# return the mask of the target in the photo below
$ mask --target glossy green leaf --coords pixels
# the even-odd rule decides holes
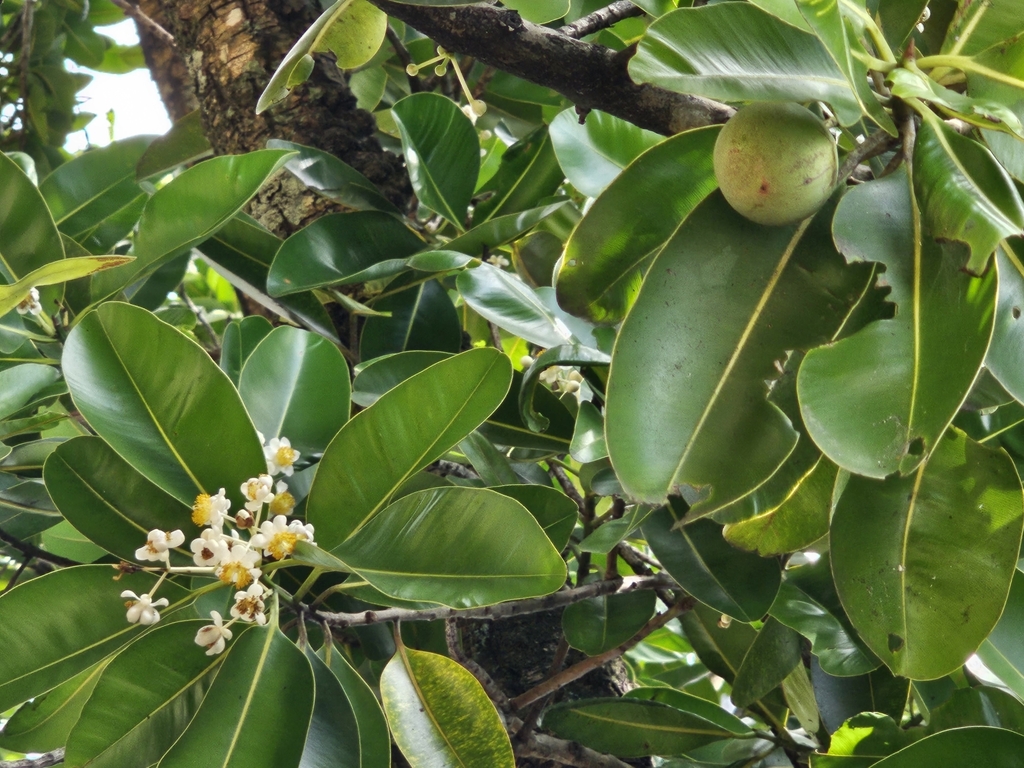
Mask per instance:
[[[196,632],[207,622],[184,621],[158,627],[139,639],[115,657],[102,673],[87,707],[68,739],[64,764],[70,768],[112,768],[130,764],[154,765],[184,730],[198,709],[224,657],[206,655],[194,642]],[[244,626],[237,626],[236,633],[242,631]]]
[[[198,754],[205,763],[223,768],[294,768],[298,767],[313,707],[314,681],[310,664],[302,652],[280,632],[275,623],[264,627],[253,627],[232,642],[221,668],[198,710],[186,729],[160,761],[159,768],[193,768]],[[193,647],[190,652],[201,654],[201,649]]]
[[[625,698],[656,701],[682,711],[691,713],[720,727],[737,736],[749,736],[752,731],[742,720],[706,699],[673,688],[655,687],[640,687],[631,690],[624,694]]]
[[[551,139],[559,162],[570,183],[583,194],[593,197],[600,195],[624,168],[634,161],[636,157],[660,142],[664,137],[636,126],[621,119],[597,110],[588,113],[582,126],[574,108],[560,113],[550,124]]]
[[[0,371],[0,419],[5,418],[22,409],[34,399],[38,392],[58,381],[60,377],[59,371],[52,366],[39,364],[25,363]]]
[[[985,765],[991,768],[1019,768],[1024,765],[1024,735],[1003,729],[984,727],[970,727],[944,731],[925,738],[876,763],[877,768],[922,768],[926,766],[970,764],[980,755],[984,755]]]
[[[542,432],[550,428],[553,423],[537,405],[545,398],[536,396],[541,373],[551,365],[571,365],[604,367],[610,363],[610,358],[604,352],[575,343],[552,347],[539,355],[525,373],[518,397],[519,410],[525,424],[534,431]]]
[[[282,241],[242,213],[228,222],[212,236],[196,246],[217,272],[255,301],[275,313],[289,318],[331,340],[337,340],[337,331],[325,308],[312,292],[302,291],[272,299],[268,294],[269,273]]]
[[[46,693],[23,705],[7,721],[0,736],[0,748],[22,752],[47,752],[64,746],[73,727],[78,720],[102,672],[104,664],[100,662]]]
[[[726,540],[738,547],[766,557],[797,551],[810,545],[828,534],[833,489],[839,469],[823,456],[793,489],[791,494],[780,504],[748,519],[726,526],[723,533]]]
[[[360,357],[364,360],[410,350],[430,350],[456,353],[462,348],[462,333],[458,313],[447,291],[434,279],[415,283],[410,287],[376,301],[373,308],[377,311],[390,313],[389,317],[373,316],[366,319],[360,341]]]
[[[997,285],[994,269],[979,279],[963,273],[958,263],[929,238],[914,242],[912,201],[906,172],[898,171],[885,178],[854,188],[843,199],[835,215],[834,230],[839,249],[851,260],[878,260],[885,265],[884,281],[892,288],[889,298],[898,307],[894,318],[872,323],[851,336],[808,353],[799,371],[797,386],[804,423],[814,441],[829,458],[847,471],[880,479],[895,472],[911,472],[933,450],[967,394],[983,361],[993,324]],[[955,356],[948,353],[953,344],[960,351]]]
[[[989,726],[1003,728],[1024,734],[1024,705],[1010,693],[994,687],[981,686],[976,688],[961,689],[955,690],[949,700],[932,710],[928,726],[930,732],[934,732],[967,726]]]
[[[653,508],[647,505],[630,505],[620,518],[606,521],[595,531],[582,540],[578,546],[581,551],[603,554],[607,554],[621,542],[640,527],[653,512]],[[600,488],[595,488],[594,493],[601,493]]]
[[[920,680],[935,679],[961,666],[993,629],[1006,601],[1024,527],[1024,502],[1017,473],[1008,455],[973,442],[961,432],[952,429],[941,439],[928,461],[907,477],[894,476],[881,481],[852,476],[834,512],[830,540],[835,585],[848,615],[864,642],[894,673]]]
[[[762,698],[783,682],[801,661],[800,638],[797,633],[774,618],[769,618],[758,632],[737,671],[730,698],[737,707],[745,708]]]
[[[135,136],[81,154],[56,169],[40,183],[39,190],[46,202],[60,231],[77,238],[144,194],[136,182],[135,166],[155,137],[149,136]]]
[[[575,503],[562,492],[548,486],[515,484],[517,485],[494,486],[490,489],[514,499],[524,506],[534,517],[541,526],[555,547],[560,551],[566,547],[578,518],[579,510]]]
[[[553,145],[553,137],[546,126],[533,131],[505,150],[496,171],[475,193],[479,196],[490,194],[489,198],[476,203],[473,216],[474,224],[479,225],[487,220],[500,218],[536,207],[540,201],[553,195],[564,179]]]
[[[264,471],[265,463],[257,434],[232,383],[200,346],[146,311],[126,304],[108,302],[84,317],[68,337],[63,356],[64,372],[75,404],[99,435],[143,475],[181,502],[191,505],[199,492],[215,493],[223,486],[238,507],[241,503],[239,483]]]
[[[587,463],[607,457],[608,452],[604,434],[604,424],[603,415],[594,404],[588,401],[580,402],[575,428],[570,449],[570,453],[573,459],[582,463]]]
[[[914,184],[923,220],[937,239],[956,243],[966,247],[966,271],[980,276],[999,241],[1007,236],[1024,234],[1024,204],[1010,177],[983,145],[961,135],[936,117],[925,119],[918,131],[914,151]]]
[[[607,390],[606,437],[612,463],[628,495],[650,503],[661,503],[675,486],[686,483],[703,491],[690,516],[706,515],[752,492],[779,468],[796,446],[798,434],[779,407],[767,399],[766,381],[779,377],[777,365],[791,350],[804,349],[830,340],[866,287],[869,271],[849,267],[832,247],[828,229],[830,208],[798,226],[768,227],[757,225],[737,214],[717,192],[705,200],[684,223],[658,256],[617,338]],[[652,345],[651,338],[666,340]]]
[[[649,755],[679,755],[719,739],[732,737],[731,732],[697,715],[657,702],[626,698],[618,699],[586,699],[558,704],[546,711],[542,726],[561,738],[576,741],[600,752],[613,754],[619,757],[639,757]]]
[[[271,266],[267,281],[267,290],[275,297],[329,285],[341,285],[392,276],[406,269],[405,259],[423,248],[425,243],[398,219],[389,214],[376,211],[364,211],[323,216],[290,237],[283,243]]]
[[[902,99],[915,98],[923,100],[941,108],[943,114],[960,119],[979,128],[1006,132],[1019,138],[1024,138],[1024,127],[1021,120],[1011,108],[995,100],[975,98],[945,87],[921,72],[900,68],[890,74],[892,93]],[[971,175],[979,169],[958,169]],[[932,132],[936,132],[937,126],[932,125]],[[962,142],[956,142],[966,147]]]
[[[514,768],[515,762],[511,744],[496,710],[477,680],[457,662],[442,656],[399,646],[398,651],[383,671],[380,685],[384,708],[396,743],[413,768],[445,768],[449,766],[487,766],[491,768]]]
[[[0,705],[5,709],[51,689],[88,668],[139,634],[140,627],[126,621],[124,600],[118,596],[127,589],[141,595],[154,587],[158,576],[150,573],[120,574],[119,580],[114,581],[115,572],[107,565],[86,565],[61,569],[20,584],[0,598],[0,639],[5,650],[0,665]],[[171,582],[161,585],[159,596],[168,598],[172,606],[186,597],[186,591]]]
[[[1014,571],[1009,595],[999,621],[977,651],[977,655],[992,672],[1012,691],[1019,697],[1024,697],[1024,646],[1020,642],[1024,628],[1024,575],[1019,571]]]
[[[651,25],[629,64],[629,72],[634,81],[654,84],[673,90],[725,101],[823,101],[831,105],[843,125],[851,125],[861,118],[862,110],[846,78],[818,37],[784,23],[754,5],[722,3],[698,8],[683,8],[664,15]]]
[[[76,529],[66,520],[62,520],[58,524],[47,529],[40,534],[39,540],[42,547],[47,551],[66,558],[78,563],[94,563],[107,555],[106,551],[96,545]]]
[[[262,339],[272,331],[273,327],[268,319],[259,315],[252,315],[233,321],[226,327],[222,340],[220,366],[227,374],[233,383],[237,386],[240,374],[245,362]]]
[[[143,211],[133,249],[135,262],[103,273],[92,280],[92,297],[94,301],[108,297],[126,285],[147,275],[167,261],[207,239],[239,212],[268,178],[274,174],[290,156],[289,152],[274,150],[261,150],[242,155],[217,157],[204,161],[182,173],[153,195]]]
[[[720,526],[708,520],[701,520],[681,528],[675,528],[681,516],[670,507],[662,507],[649,517],[642,528],[649,545],[665,568],[689,594],[718,611],[745,622],[757,620],[767,613],[779,589],[781,573],[777,562],[734,548],[723,539]]]
[[[444,244],[446,250],[459,252],[476,257],[480,257],[500,246],[509,243],[534,227],[543,220],[549,219],[567,206],[565,200],[496,217],[475,226],[468,231]],[[421,258],[427,256],[424,252],[409,262],[411,267]]]
[[[294,151],[298,153],[287,160],[284,167],[303,183],[323,195],[357,211],[374,210],[398,214],[398,209],[363,175],[336,157],[324,151],[296,143],[272,138],[267,144],[267,148]]]
[[[564,17],[570,10],[570,0],[511,0],[507,7],[517,11],[523,19],[536,24],[546,24]]]
[[[9,285],[0,285],[0,317],[16,308],[19,303],[26,298],[33,287],[57,285],[129,263],[134,259],[129,256],[83,256],[72,258],[66,258],[49,263],[30,272],[20,279]]]
[[[756,635],[756,631],[749,624],[733,621],[721,626],[721,612],[700,603],[679,617],[686,636],[701,662],[712,672],[732,683],[745,655]]]
[[[656,596],[651,590],[615,595],[606,595],[572,604],[565,609],[562,615],[562,626],[565,637],[571,647],[581,650],[589,656],[594,656],[611,649],[632,637],[655,613]]]
[[[520,480],[512,468],[507,455],[498,450],[487,438],[477,431],[472,433],[459,443],[458,448],[466,457],[470,464],[476,471],[485,486],[494,486],[508,484],[515,484]]]
[[[213,150],[203,131],[201,112],[198,108],[175,121],[170,130],[165,135],[154,138],[135,164],[135,178],[139,181],[168,173],[178,167],[204,158],[212,154]]]
[[[682,133],[664,141],[635,159],[601,194],[569,238],[555,283],[559,304],[570,313],[601,323],[613,324],[621,320],[635,299],[648,265],[700,201],[717,187],[711,163],[712,151],[720,128],[709,127]]]
[[[801,664],[797,665],[783,681],[781,687],[784,699],[792,714],[798,721],[807,733],[817,733],[821,725],[821,721],[807,669]]]
[[[338,558],[382,593],[405,600],[426,601],[458,608],[465,608],[548,594],[563,586],[566,566],[535,518],[515,499],[481,488],[437,488],[406,495],[385,509],[333,551]]]
[[[826,755],[814,754],[811,758],[812,768],[841,768],[846,765],[852,768],[865,768],[910,744],[914,739],[914,734],[901,730],[891,717],[874,712],[863,712],[852,717],[834,733]]]
[[[1015,238],[1004,242],[996,251],[996,266],[998,270],[998,301],[992,340],[985,359],[985,368],[1013,398],[1024,400],[1024,347],[1019,329],[1019,321],[1024,305],[1024,241]],[[976,381],[975,390],[979,387]],[[970,399],[974,399],[973,392]]]
[[[967,76],[968,92],[972,97],[1009,107],[1020,121],[1024,123],[1024,100],[1020,99],[1020,81],[1024,81],[1024,38],[1016,36],[990,48],[975,57],[975,62],[988,72],[971,71]],[[1005,170],[1018,180],[1024,177],[1024,145],[1007,132],[983,131],[985,142]],[[998,2],[991,5],[1005,8],[1013,5]]]
[[[1024,28],[1021,22],[1020,9],[1015,0],[994,0],[986,5],[963,2],[958,3],[958,10],[948,28],[942,47],[942,53],[955,54],[967,56],[980,52],[1015,35]]]
[[[790,581],[786,581],[781,586],[777,596],[769,612],[776,620],[801,634],[811,642],[811,651],[817,656],[822,669],[832,676],[855,676],[865,674],[878,667],[880,662],[861,642],[856,634],[825,607]]]
[[[378,400],[381,396],[412,376],[440,361],[451,357],[450,353],[436,351],[414,350],[374,358],[356,368],[356,375],[352,383],[352,401],[362,407],[368,407]]]
[[[257,114],[287,97],[291,88],[305,81],[312,69],[312,53],[329,51],[335,55],[339,68],[356,68],[372,59],[383,41],[387,26],[386,15],[363,0],[339,0],[323,12],[292,47],[271,78],[256,105]]]
[[[287,437],[294,448],[305,454],[322,452],[348,418],[350,409],[350,389],[348,365],[336,346],[318,335],[286,326],[275,329],[259,343],[248,358],[241,372],[238,389],[242,400],[256,427],[266,438]]]
[[[453,101],[439,94],[418,92],[395,103],[392,112],[402,136],[403,151],[413,188],[422,203],[443,216],[457,228],[462,229],[468,205],[473,194],[479,167],[479,143],[471,122]]]
[[[908,679],[895,677],[884,665],[867,674],[850,677],[838,677],[830,675],[822,670],[816,657],[811,658],[811,678],[822,723],[831,734],[839,729],[846,720],[863,712],[874,712],[902,719],[907,703],[911,684]]]
[[[505,396],[511,379],[511,368],[506,357],[492,348],[469,351],[440,362],[403,382],[345,424],[324,453],[307,500],[307,520],[315,525],[318,544],[327,549],[332,549],[363,526],[381,510],[395,491],[410,477],[433,462],[467,435],[492,413]],[[423,409],[423,403],[430,403],[430,409]]]
[[[182,530],[189,540],[196,531],[191,520],[191,507],[172,497],[134,469],[100,438],[93,436],[80,436],[61,444],[46,460],[43,475],[50,497],[67,520],[91,541],[123,560],[135,561],[135,551],[144,544],[149,530]],[[186,548],[172,553],[176,565],[192,564],[192,557]]]

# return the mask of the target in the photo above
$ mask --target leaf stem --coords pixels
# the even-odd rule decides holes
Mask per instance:
[[[917,59],[916,63],[919,68],[924,69],[948,68],[957,69],[966,73],[974,73],[1013,87],[1024,90],[1024,81],[1007,74],[975,62],[971,57],[952,55],[927,56]]]
[[[877,51],[884,61],[896,65],[897,59],[892,51],[881,30],[867,11],[850,0],[841,0],[841,4],[847,12],[856,17],[863,23]]]

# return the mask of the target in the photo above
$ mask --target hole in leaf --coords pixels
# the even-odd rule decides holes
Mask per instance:
[[[923,455],[925,447],[925,443],[922,437],[917,437],[909,443],[907,450],[908,455],[919,456]]]
[[[1012,315],[1015,320],[1020,318],[1021,314],[1021,308],[1014,306],[1011,311]]]
[[[890,633],[888,636],[888,647],[891,653],[896,653],[901,650],[905,643],[904,639],[900,636],[894,633]]]

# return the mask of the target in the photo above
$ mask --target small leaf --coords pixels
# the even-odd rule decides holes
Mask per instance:
[[[1024,628],[1024,573],[1014,570],[1010,591],[1001,616],[995,627],[981,645],[977,652],[978,656],[985,664],[1005,685],[1019,697],[1024,696],[1024,646],[1020,642]]]
[[[591,657],[611,649],[632,637],[655,613],[656,596],[651,590],[617,595],[605,595],[569,605],[562,614],[562,628],[569,646],[579,649]]]
[[[511,744],[496,710],[477,680],[457,662],[436,654],[400,647],[384,670],[380,684],[383,703],[396,743],[413,766],[487,766],[491,768],[514,768],[515,764]]]
[[[582,463],[587,463],[607,457],[608,452],[604,434],[604,424],[603,415],[590,401],[584,401],[580,404],[570,450],[573,459]]]
[[[198,108],[176,121],[165,135],[153,139],[145,151],[139,158],[135,167],[135,178],[139,181],[168,173],[178,167],[204,158],[212,154],[213,150],[203,131],[201,114]]]
[[[268,319],[259,315],[253,315],[231,321],[226,328],[223,335],[220,362],[220,366],[237,387],[240,374],[245,362],[262,339],[273,330],[273,326]]]
[[[427,350],[457,353],[462,347],[462,333],[458,312],[444,287],[436,280],[418,281],[410,278],[411,287],[402,289],[399,281],[392,282],[388,289],[397,291],[374,302],[374,310],[391,316],[372,316],[366,320],[360,340],[360,357],[364,360],[411,350]]]
[[[696,715],[715,724],[737,736],[749,736],[753,731],[739,718],[704,698],[671,688],[657,687],[635,688],[624,694],[624,698],[632,698],[656,701],[670,706],[676,709]]]
[[[47,752],[63,746],[80,716],[105,666],[104,662],[100,662],[48,692],[21,706],[5,724],[0,737],[0,744],[4,749],[25,752]],[[65,765],[71,765],[66,759]]]
[[[737,707],[745,708],[761,699],[782,683],[801,661],[800,638],[798,634],[773,618],[769,619],[758,632],[737,672],[730,698]]]
[[[918,768],[922,766],[969,764],[981,753],[985,756],[986,765],[992,768],[1017,768],[1024,753],[1024,735],[1002,729],[986,727],[969,727],[944,731],[925,738],[876,763],[876,768]]]
[[[0,285],[0,317],[16,308],[20,302],[26,298],[33,287],[58,285],[132,262],[134,258],[130,256],[84,256],[72,258],[66,258],[50,263],[32,271],[10,285]]]

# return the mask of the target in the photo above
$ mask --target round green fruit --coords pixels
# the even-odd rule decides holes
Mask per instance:
[[[835,142],[823,122],[804,107],[793,103],[761,102],[741,108],[723,127],[716,142],[713,159],[715,173],[723,195],[733,208],[748,219],[764,225],[783,225],[800,221],[817,211],[830,196],[837,182],[838,160]]]

